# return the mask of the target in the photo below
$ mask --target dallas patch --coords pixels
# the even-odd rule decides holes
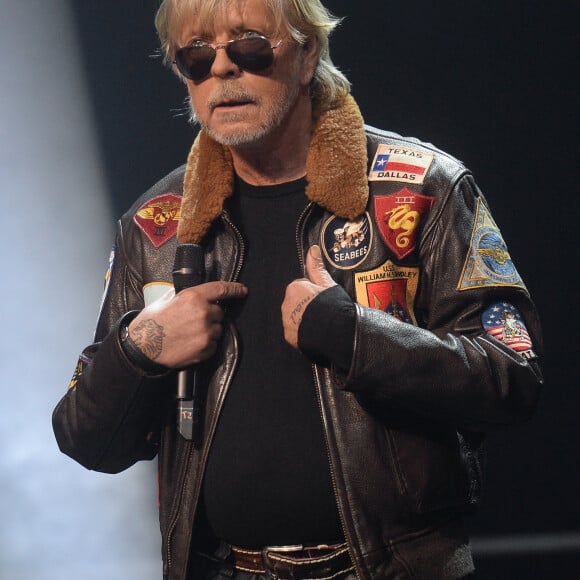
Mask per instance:
[[[359,304],[386,312],[404,322],[417,325],[413,309],[419,275],[419,268],[410,268],[398,266],[389,260],[376,269],[354,273],[356,299]]]
[[[370,250],[372,243],[372,230],[368,213],[366,213],[354,221],[350,221],[345,218],[334,216],[327,220],[322,229],[321,236],[321,245],[327,259],[334,267],[345,270],[355,268],[365,260]]]
[[[426,174],[433,160],[434,155],[421,151],[399,146],[381,144],[378,147],[374,158],[369,176],[369,181],[393,181],[419,184],[423,183]]]
[[[134,221],[156,248],[158,248],[176,235],[178,223],[180,217],[181,197],[174,194],[166,194],[151,199],[141,206],[134,217]]]
[[[483,287],[511,286],[525,289],[525,286],[512,261],[506,245],[496,224],[486,206],[478,198],[475,221],[469,250],[457,288],[459,290],[466,290]]]
[[[535,358],[532,348],[532,344],[526,327],[517,308],[511,304],[507,303],[494,303],[482,314],[482,323],[486,332],[526,358]]]
[[[424,217],[431,209],[433,202],[433,198],[416,193],[406,188],[404,188],[397,193],[385,196],[378,196],[374,198],[374,207],[375,219],[380,233],[387,246],[401,259],[410,254],[416,246],[418,228]]]

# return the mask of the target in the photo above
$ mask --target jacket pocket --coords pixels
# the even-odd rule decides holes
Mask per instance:
[[[385,431],[399,491],[412,511],[419,514],[440,510],[444,510],[471,503],[471,492],[475,485],[472,480],[473,476],[467,465],[461,438],[456,431],[437,426],[403,427],[387,426]]]

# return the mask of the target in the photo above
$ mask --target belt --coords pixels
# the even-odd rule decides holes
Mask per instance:
[[[270,578],[277,580],[290,580],[295,578],[304,579],[329,580],[336,579],[341,575],[354,570],[349,554],[347,545],[344,543],[332,545],[321,545],[310,547],[298,546],[272,546],[259,550],[249,550],[231,545],[231,553],[233,557],[234,567],[238,570],[254,574],[265,574]]]

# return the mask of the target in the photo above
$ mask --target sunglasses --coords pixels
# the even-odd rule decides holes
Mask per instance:
[[[213,43],[197,42],[193,45],[184,47],[176,51],[174,63],[183,76],[198,83],[208,76],[219,49],[224,49],[229,59],[236,65],[242,69],[254,73],[264,71],[272,65],[274,58],[273,50],[280,46],[282,39],[278,41],[275,45],[271,45],[270,40],[263,36],[253,36],[248,38],[234,39],[224,43]]]

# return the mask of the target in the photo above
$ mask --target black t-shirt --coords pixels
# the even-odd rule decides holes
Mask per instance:
[[[246,300],[229,306],[240,338],[241,354],[236,372],[225,400],[208,460],[203,489],[203,505],[209,524],[216,536],[232,544],[253,549],[273,545],[331,543],[342,540],[342,531],[332,486],[328,457],[311,362],[284,341],[280,309],[287,284],[303,275],[298,258],[296,227],[300,215],[308,202],[304,194],[306,179],[274,186],[253,187],[237,179],[235,195],[228,200],[227,209],[244,237],[246,250],[240,280],[250,288]]]

